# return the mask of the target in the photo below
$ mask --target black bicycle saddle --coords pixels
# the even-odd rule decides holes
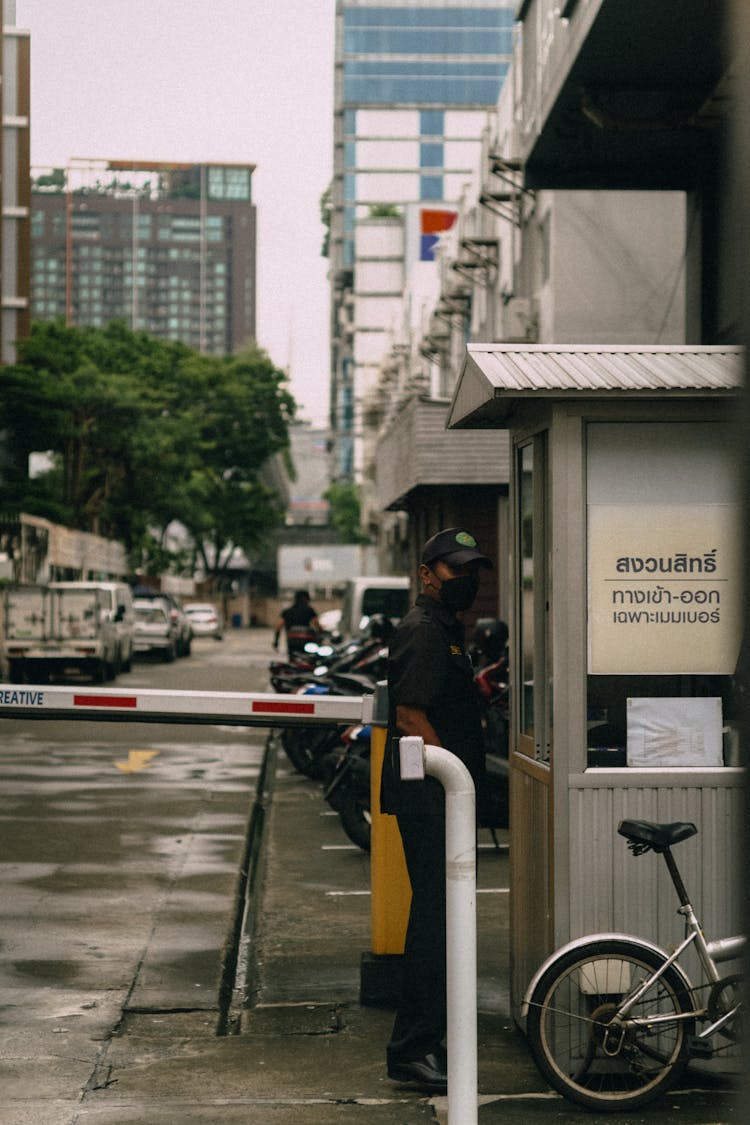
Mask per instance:
[[[619,825],[617,831],[628,840],[630,846],[637,854],[650,849],[659,852],[696,834],[698,830],[695,824],[691,822],[678,822],[665,824],[636,820],[622,820]]]

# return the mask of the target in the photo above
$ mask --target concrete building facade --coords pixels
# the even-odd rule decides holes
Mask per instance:
[[[513,0],[466,0],[460,5],[439,0],[338,0],[336,16],[334,118],[334,172],[331,193],[330,259],[332,335],[330,411],[334,478],[361,481],[369,475],[364,451],[368,432],[367,399],[377,382],[386,335],[393,330],[393,307],[402,299],[404,280],[413,264],[432,260],[437,237],[455,220],[455,206],[477,160],[482,133],[492,113],[512,51]],[[403,227],[399,235],[390,224],[370,228],[358,239],[357,224],[373,219],[398,219]]]
[[[473,178],[466,184],[452,227],[441,234],[436,251],[438,270],[434,297],[415,318],[409,289],[392,344],[382,359],[371,421],[378,426],[375,494],[385,554],[414,565],[419,541],[441,524],[447,481],[463,482],[468,495],[467,450],[454,432],[425,434],[421,415],[446,416],[469,341],[572,344],[669,344],[695,341],[695,284],[689,268],[689,243],[694,234],[688,196],[677,190],[531,188],[524,180],[518,128],[526,103],[522,42],[518,36],[513,64],[500,95],[491,127],[485,134]],[[476,491],[495,483],[498,502],[494,549],[500,559],[498,593],[501,617],[508,606],[507,446],[492,448],[504,435],[477,431],[471,451]],[[438,443],[441,455],[439,472],[430,480],[421,446],[428,440],[428,453]],[[404,512],[409,522],[400,542],[394,543],[392,511]],[[403,467],[399,480],[394,479],[393,464]]]
[[[15,26],[16,12],[15,0],[0,0],[0,107],[2,122],[0,141],[2,220],[0,224],[0,363],[12,363],[15,359],[15,341],[28,334],[30,321],[30,194],[29,183],[30,137],[30,37],[28,32]]]
[[[65,318],[67,323],[101,326],[113,319],[123,319],[133,328],[161,338],[177,340],[208,354],[232,354],[256,334],[256,214],[251,191],[254,164],[175,164],[121,160],[72,161],[66,169],[36,170],[32,183],[32,314],[38,319]]]

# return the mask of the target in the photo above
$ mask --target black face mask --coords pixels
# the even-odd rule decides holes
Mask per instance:
[[[468,609],[474,603],[479,587],[479,576],[475,573],[454,577],[443,581],[439,591],[440,601],[446,608],[454,612]]]

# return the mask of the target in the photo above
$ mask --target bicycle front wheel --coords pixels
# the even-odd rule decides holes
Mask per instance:
[[[658,980],[651,984],[623,1019],[617,1013],[633,993],[665,962],[663,954],[627,939],[605,938],[565,951],[545,972],[532,994],[527,1020],[527,1035],[536,1064],[551,1086],[564,1096],[587,1109],[612,1112],[636,1108],[660,1096],[677,1081],[688,1063],[688,1043],[694,1029],[691,998],[680,975],[671,965]]]

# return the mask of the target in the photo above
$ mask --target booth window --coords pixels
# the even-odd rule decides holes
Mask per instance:
[[[741,608],[741,575],[738,540],[739,510],[731,445],[724,425],[718,422],[592,422],[587,425],[587,584],[588,600],[587,767],[624,766],[643,768],[707,768],[738,765],[737,726]]]
[[[551,647],[547,558],[546,554],[548,509],[548,494],[546,472],[546,433],[540,433],[517,448],[517,523],[519,572],[516,584],[516,617],[518,628],[516,649],[519,669],[517,710],[519,724],[517,744],[519,751],[541,762],[549,763],[551,755],[551,727],[552,687],[549,672],[551,665]]]

